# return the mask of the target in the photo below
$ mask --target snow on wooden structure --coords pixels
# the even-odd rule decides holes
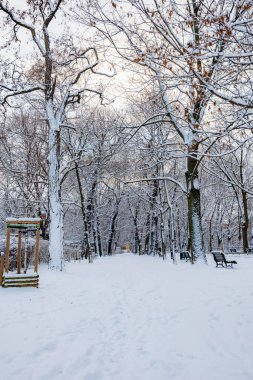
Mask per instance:
[[[6,233],[6,248],[5,267],[3,261],[3,257],[1,254],[0,261],[0,283],[4,287],[22,287],[31,286],[38,287],[39,283],[38,267],[39,255],[40,224],[41,220],[40,218],[7,218],[6,221],[7,230]],[[22,232],[36,231],[35,255],[34,262],[34,274],[21,274]],[[12,274],[14,273],[9,274],[9,265],[10,245],[10,241],[11,229],[18,229],[18,237],[17,260],[17,274]]]

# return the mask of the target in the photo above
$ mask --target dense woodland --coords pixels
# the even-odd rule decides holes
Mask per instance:
[[[253,243],[253,156],[252,111],[253,105],[253,5],[251,0],[116,0],[112,1],[98,0],[44,0],[0,1],[0,21],[2,30],[0,76],[1,124],[0,163],[1,215],[2,227],[7,216],[36,216],[46,211],[43,234],[45,239],[49,238],[50,268],[63,269],[64,247],[71,243],[79,245],[81,256],[87,258],[93,255],[111,255],[120,247],[130,244],[132,252],[174,258],[176,250],[190,250],[199,262],[205,262],[205,254],[216,248],[240,247],[245,253]]]

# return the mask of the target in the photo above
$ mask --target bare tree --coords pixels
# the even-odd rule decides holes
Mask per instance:
[[[50,223],[49,233],[50,237],[49,247],[51,268],[62,270],[64,266],[63,259],[63,214],[61,198],[61,164],[60,160],[61,142],[61,128],[71,128],[66,122],[67,111],[72,109],[75,105],[79,103],[83,94],[95,93],[102,98],[101,91],[89,87],[87,75],[91,73],[102,74],[95,71],[99,63],[97,50],[93,46],[81,47],[75,42],[75,38],[69,34],[65,35],[60,41],[54,38],[54,33],[50,25],[61,18],[63,0],[51,1],[46,0],[33,2],[29,1],[24,12],[19,11],[5,2],[1,2],[0,9],[8,22],[13,23],[15,35],[18,36],[18,30],[22,29],[30,34],[34,46],[39,54],[39,58],[34,63],[32,69],[34,73],[33,83],[29,84],[24,80],[16,82],[11,85],[2,84],[2,104],[6,106],[14,96],[39,92],[43,96],[42,100],[44,107],[48,128],[48,183],[49,189]]]

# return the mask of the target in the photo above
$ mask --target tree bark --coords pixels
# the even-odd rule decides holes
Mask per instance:
[[[84,252],[82,252],[82,257],[85,256],[85,258],[88,258],[90,254],[90,246],[89,235],[87,219],[86,214],[85,203],[82,185],[79,170],[78,165],[79,164],[75,163],[75,169],[77,180],[80,198],[81,206],[82,217],[83,221],[84,231],[84,243],[85,247],[84,248]]]
[[[242,232],[243,248],[243,252],[246,253],[248,252],[249,245],[248,240],[248,232],[249,222],[248,211],[247,198],[247,194],[246,192],[242,190],[242,198],[244,214],[244,218],[242,221]]]
[[[186,179],[188,194],[188,214],[189,232],[191,248],[192,260],[196,258],[197,262],[202,261],[206,263],[206,259],[205,254],[203,249],[202,236],[201,213],[201,204],[198,171],[196,170],[196,166],[198,163],[197,155],[198,151],[198,143],[193,141],[191,146],[188,151],[187,164]]]
[[[115,208],[113,214],[111,221],[109,233],[108,243],[108,247],[107,251],[108,255],[112,255],[113,240],[115,233],[116,220],[118,215],[118,208],[120,200],[116,200]]]
[[[63,211],[61,201],[60,176],[60,132],[57,126],[56,121],[49,117],[49,123],[51,124],[49,127],[49,154],[48,158],[49,170],[48,176],[49,188],[50,221],[49,228],[49,243],[50,265],[50,269],[64,270],[63,247]]]

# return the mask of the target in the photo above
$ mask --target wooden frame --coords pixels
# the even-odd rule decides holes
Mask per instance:
[[[21,252],[22,244],[21,246],[22,242],[22,232],[20,229],[18,232],[18,245],[17,262],[17,273],[20,274],[21,274]]]
[[[34,272],[38,274],[39,251],[40,228],[41,218],[7,218],[6,221],[7,228],[6,235],[6,249],[5,268],[5,272],[8,273],[9,271],[9,263],[10,245],[10,241],[11,229],[19,229],[18,236],[18,248],[17,269],[17,274],[21,274],[21,270],[22,238],[22,229],[32,227],[36,228],[36,242],[35,249],[34,268]]]
[[[4,266],[4,253],[1,252],[0,255],[0,285],[1,285],[3,280]]]

